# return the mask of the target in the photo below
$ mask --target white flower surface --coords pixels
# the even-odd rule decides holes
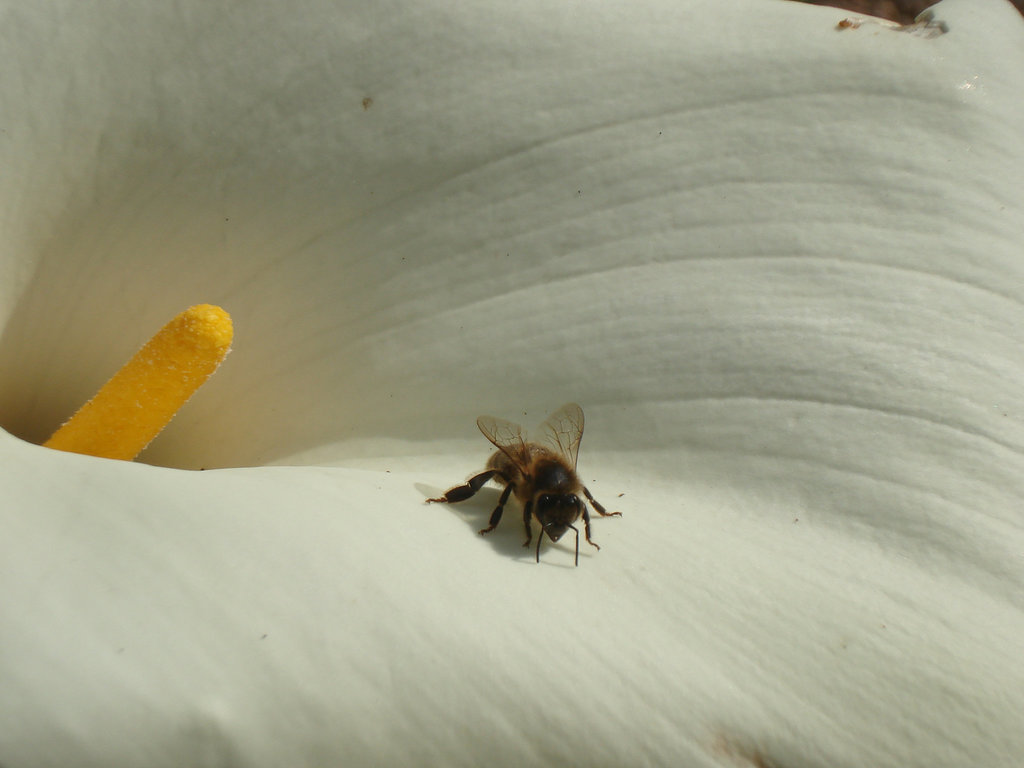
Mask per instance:
[[[98,2],[0,2],[0,324],[0,531],[0,765],[23,766],[625,765],[819,767],[1017,766],[1024,751],[1024,145],[1024,21],[1003,0],[946,0],[934,8],[937,35],[906,34],[875,23],[837,30],[846,12],[779,1],[494,2]],[[136,464],[67,454],[36,447],[169,317],[199,301],[223,305],[235,319],[234,353]],[[449,506],[422,503],[484,467],[489,447],[473,423],[484,412],[532,425],[569,399],[582,403],[589,421],[579,460],[584,483],[622,518],[598,518],[574,568],[572,539],[545,543],[537,566],[513,503],[495,532],[480,537],[498,493]]]

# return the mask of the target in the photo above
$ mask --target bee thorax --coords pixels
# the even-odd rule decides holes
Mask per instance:
[[[535,468],[534,481],[535,487],[554,493],[571,493],[575,488],[576,483],[572,474],[564,464],[556,462],[542,462]]]

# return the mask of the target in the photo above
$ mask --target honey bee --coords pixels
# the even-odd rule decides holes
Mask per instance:
[[[481,416],[476,420],[480,431],[498,450],[490,457],[485,471],[473,476],[464,484],[451,488],[442,497],[427,499],[427,503],[456,503],[472,498],[490,479],[505,486],[487,526],[478,532],[483,535],[491,532],[499,524],[506,503],[513,492],[523,505],[523,517],[526,535],[525,548],[532,542],[531,520],[535,516],[541,527],[536,549],[536,560],[539,564],[540,546],[545,533],[555,543],[571,528],[576,534],[575,563],[578,567],[579,547],[579,531],[573,524],[582,516],[586,541],[596,548],[601,549],[591,538],[590,517],[586,502],[579,496],[583,494],[601,516],[621,516],[620,512],[607,512],[582,483],[576,473],[577,458],[584,427],[584,417],[581,406],[569,402],[551,414],[541,427],[546,444],[528,442],[520,425],[491,416]]]

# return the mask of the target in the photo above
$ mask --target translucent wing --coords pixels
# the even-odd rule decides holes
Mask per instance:
[[[505,454],[524,474],[528,474],[529,456],[522,429],[519,425],[496,417],[484,415],[477,418],[477,424],[480,430],[487,439]]]
[[[541,427],[547,442],[570,462],[571,466],[575,469],[580,444],[584,427],[584,415],[581,407],[575,403],[567,403],[550,415]]]

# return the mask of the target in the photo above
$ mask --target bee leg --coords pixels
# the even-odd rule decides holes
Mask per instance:
[[[591,529],[589,512],[584,504],[583,506],[583,513],[582,515],[584,523],[585,537],[588,543],[600,550],[600,546],[591,540]]]
[[[507,485],[500,498],[497,506],[492,513],[487,527],[479,531],[480,534],[486,534],[493,530],[499,522],[502,516],[503,508],[507,501],[512,490],[512,485]]]
[[[584,493],[597,512],[602,516],[621,516],[621,512],[615,511],[617,512],[608,513],[604,507],[598,502],[594,498],[586,487],[583,487]],[[588,536],[588,542],[589,540],[589,534]]]
[[[426,499],[427,503],[453,503],[463,501],[470,498],[477,493],[484,484],[497,474],[497,470],[488,470],[473,477],[463,485],[452,487],[441,497]]]
[[[524,506],[523,515],[524,525],[527,537],[527,538],[523,545],[524,548],[530,545],[532,538],[531,520],[533,503],[532,500],[526,502]],[[540,541],[538,541],[538,553],[537,558],[539,563],[539,547]],[[540,538],[544,538],[542,533]]]

